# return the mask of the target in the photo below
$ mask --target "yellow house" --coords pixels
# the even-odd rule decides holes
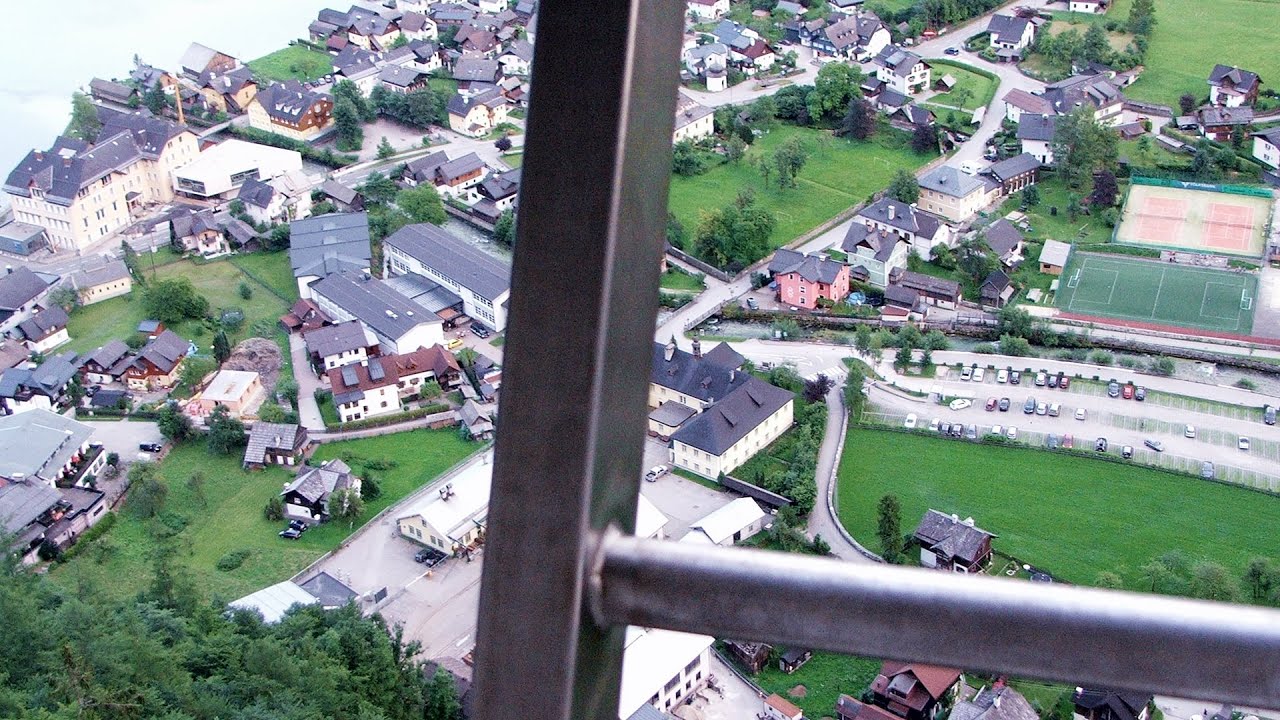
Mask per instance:
[[[120,260],[114,260],[100,267],[81,271],[72,275],[71,281],[78,294],[80,305],[88,305],[130,293],[132,288],[132,277],[125,263]]]
[[[332,113],[333,101],[329,95],[308,90],[294,79],[284,83],[274,84],[259,91],[248,104],[247,111],[251,127],[285,136],[300,141],[307,142],[329,130],[333,123]]]
[[[134,214],[147,206],[171,202],[174,196],[169,173],[196,159],[199,153],[196,135],[180,124],[140,114],[111,113],[105,120],[97,142],[92,144],[68,137],[59,137],[48,151],[31,151],[9,175],[4,185],[18,221],[43,227],[54,250],[80,250],[132,223]]]
[[[711,136],[714,131],[714,111],[710,108],[702,105],[680,92],[678,99],[673,136],[673,144],[686,140],[695,141],[702,138]]]
[[[747,381],[725,398],[684,424],[671,438],[672,461],[677,466],[709,478],[717,478],[721,473],[729,474],[791,427],[793,420],[793,393],[771,385],[750,375]]]
[[[493,88],[468,96],[456,93],[449,101],[447,106],[450,128],[457,132],[472,137],[481,137],[508,120],[509,103],[497,88]]]
[[[258,90],[258,85],[253,79],[252,72],[246,65],[221,75],[216,75],[207,72],[201,75],[199,82],[201,93],[207,104],[223,112],[232,113],[244,113]]]
[[[487,518],[492,472],[492,452],[491,450],[456,473],[441,480],[403,515],[397,518],[397,526],[401,535],[415,542],[432,548],[447,555],[462,553],[482,542]]]
[[[917,204],[919,209],[941,216],[954,223],[965,223],[1000,196],[1001,186],[998,182],[969,175],[951,166],[943,165],[931,171],[919,179],[920,194]]]
[[[200,415],[209,415],[217,405],[225,405],[231,417],[238,418],[253,414],[266,395],[258,372],[234,370],[221,370],[214,377],[195,401]]]

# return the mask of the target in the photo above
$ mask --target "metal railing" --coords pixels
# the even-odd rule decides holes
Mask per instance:
[[[543,0],[539,18],[508,329],[501,424],[496,450],[476,653],[476,716],[504,718],[516,702],[521,716],[546,720],[617,718],[625,624],[763,640],[1115,688],[1157,692],[1280,708],[1280,612],[1250,607],[848,563],[752,550],[662,543],[628,537],[635,517],[670,162],[683,3],[678,0]]]

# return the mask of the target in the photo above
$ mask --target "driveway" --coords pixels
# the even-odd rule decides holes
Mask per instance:
[[[289,339],[291,357],[299,389],[298,396],[298,410],[301,424],[309,430],[322,432],[326,429],[313,393],[322,386],[317,376],[312,372],[304,341],[300,334],[290,334]]]
[[[93,441],[102,443],[106,453],[116,452],[124,463],[138,460],[140,443],[166,443],[165,439],[159,431],[155,422],[145,421],[136,422],[130,421],[81,421],[93,429]]]

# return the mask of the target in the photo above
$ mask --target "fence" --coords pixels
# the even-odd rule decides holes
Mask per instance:
[[[1175,113],[1171,107],[1128,99],[1123,102],[1123,109],[1158,116],[1171,118],[1175,117]]]
[[[1143,185],[1167,187],[1179,189],[1196,190],[1265,198],[1270,199],[1274,197],[1272,191],[1268,189],[1232,184],[1217,184],[1152,177],[1140,175],[1132,175],[1131,182],[1136,185]]]
[[[723,282],[731,282],[734,277],[689,254],[684,251],[669,244],[666,244],[666,252],[674,257]]]

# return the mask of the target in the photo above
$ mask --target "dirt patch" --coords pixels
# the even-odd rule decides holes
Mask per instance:
[[[802,699],[807,696],[807,688],[803,685],[797,685],[787,691],[788,696],[792,698]]]
[[[262,338],[249,338],[236,345],[227,361],[223,364],[223,369],[249,371],[257,372],[264,388],[270,393],[274,392],[282,364],[282,353],[279,347],[274,341]]]

